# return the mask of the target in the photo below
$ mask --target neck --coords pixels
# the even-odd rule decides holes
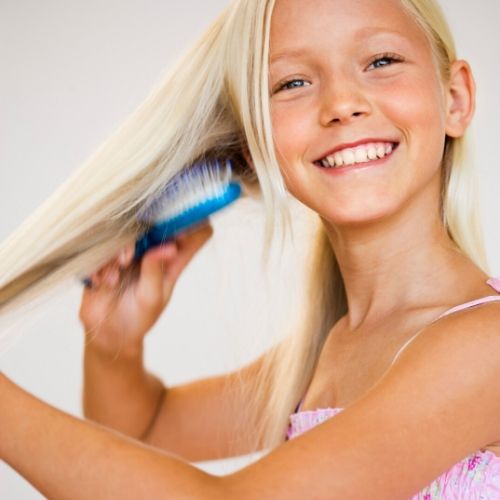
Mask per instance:
[[[428,207],[424,212],[416,207],[410,207],[386,219],[364,226],[334,227],[323,220],[343,277],[346,290],[348,306],[347,320],[350,330],[382,321],[396,311],[416,308],[435,307],[455,298],[449,292],[465,293],[464,278],[472,283],[486,276],[460,250],[450,238],[436,210],[436,216],[430,220]]]

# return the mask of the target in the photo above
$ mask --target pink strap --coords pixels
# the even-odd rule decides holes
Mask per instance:
[[[492,296],[488,296],[456,306],[446,311],[436,318],[433,322],[434,322],[443,317],[463,309],[476,306],[480,304],[497,301],[500,301],[500,295],[496,295]],[[500,278],[494,277],[489,279],[486,283],[490,286],[497,292],[500,294]],[[399,350],[393,359],[391,364],[395,362],[395,361],[403,350],[420,334],[422,330],[420,330],[410,338]],[[296,407],[295,412],[300,411],[305,398],[305,394]]]
[[[500,296],[489,296],[476,300],[460,305],[454,307],[446,311],[437,318],[437,319],[441,318],[458,311],[479,305],[485,303],[491,302],[500,301]]]
[[[458,311],[479,305],[485,303],[497,301],[500,301],[500,295],[496,295],[494,296],[488,296],[456,306],[444,312],[430,323],[433,323],[441,318]],[[412,336],[399,350],[393,359],[393,364],[402,351],[420,334],[422,330],[420,330]],[[486,283],[492,287],[496,291],[500,294],[500,278],[490,278]]]
[[[488,296],[456,306],[446,311],[439,316],[436,320],[453,313],[458,311],[479,305],[485,303],[492,302],[500,300],[500,295],[496,295],[494,296]],[[500,278],[490,278],[487,282],[494,290],[500,293]]]
[[[487,281],[487,284],[491,286],[493,289],[499,293],[500,293],[500,278],[494,277]]]

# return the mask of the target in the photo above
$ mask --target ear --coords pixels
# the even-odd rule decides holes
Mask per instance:
[[[457,60],[452,63],[450,73],[450,79],[447,88],[447,104],[446,127],[446,134],[451,137],[460,137],[464,135],[467,128],[473,117],[475,109],[475,99],[476,87],[470,66],[465,60]]]
[[[242,184],[245,195],[252,197],[257,199],[261,197],[260,185],[259,180],[257,176],[255,166],[251,155],[248,148],[247,144],[245,140],[241,140],[241,154],[246,165],[243,167],[242,180]]]
[[[246,142],[243,142],[242,150],[242,154],[248,167],[254,172],[255,172],[255,167],[251,156],[247,146]]]

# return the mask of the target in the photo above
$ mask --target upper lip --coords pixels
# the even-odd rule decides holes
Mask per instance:
[[[332,149],[328,150],[314,161],[319,161],[333,154],[338,151],[349,148],[353,148],[360,145],[364,144],[373,143],[389,143],[398,144],[398,141],[391,138],[366,138],[353,142],[347,143],[343,143],[338,145]]]

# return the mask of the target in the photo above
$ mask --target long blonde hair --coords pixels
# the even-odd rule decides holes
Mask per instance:
[[[285,227],[290,227],[286,189],[275,154],[271,126],[268,84],[268,65],[270,26],[274,0],[235,0],[217,19],[131,117],[43,204],[0,246],[0,315],[16,310],[66,280],[84,276],[104,263],[125,243],[138,236],[144,229],[134,216],[140,207],[158,194],[169,180],[186,166],[203,157],[225,157],[232,158],[248,192],[261,194],[267,215],[265,250],[269,249],[277,217],[281,217]],[[248,404],[266,397],[264,416],[257,422],[248,422],[252,441],[271,448],[282,441],[288,417],[311,377],[324,341],[333,324],[347,311],[344,286],[335,256],[323,230],[319,227],[310,265],[309,299],[299,331],[270,351]],[[478,228],[469,164],[458,160],[463,141],[448,138],[443,158],[443,220],[456,244],[481,265],[485,260]],[[453,41],[441,12],[434,0],[401,0],[403,5],[421,25],[432,43],[440,69],[445,78],[456,55]],[[250,154],[256,173],[245,164],[243,150]]]
[[[36,297],[68,277],[83,276],[102,264],[125,242],[139,235],[144,229],[134,216],[142,205],[157,195],[173,176],[186,166],[203,157],[231,157],[249,192],[262,191],[270,222],[274,213],[281,213],[279,205],[284,203],[286,192],[277,167],[274,172],[267,165],[276,164],[273,153],[268,115],[262,111],[268,108],[265,63],[269,42],[262,35],[269,31],[264,25],[269,21],[267,1],[236,1],[221,14],[191,50],[187,52],[159,86],[119,129],[38,208],[0,247],[0,313],[4,313]],[[241,153],[244,145],[252,157],[259,183],[256,191],[256,178],[251,169],[245,168]],[[271,223],[267,230],[269,240],[272,232]]]

